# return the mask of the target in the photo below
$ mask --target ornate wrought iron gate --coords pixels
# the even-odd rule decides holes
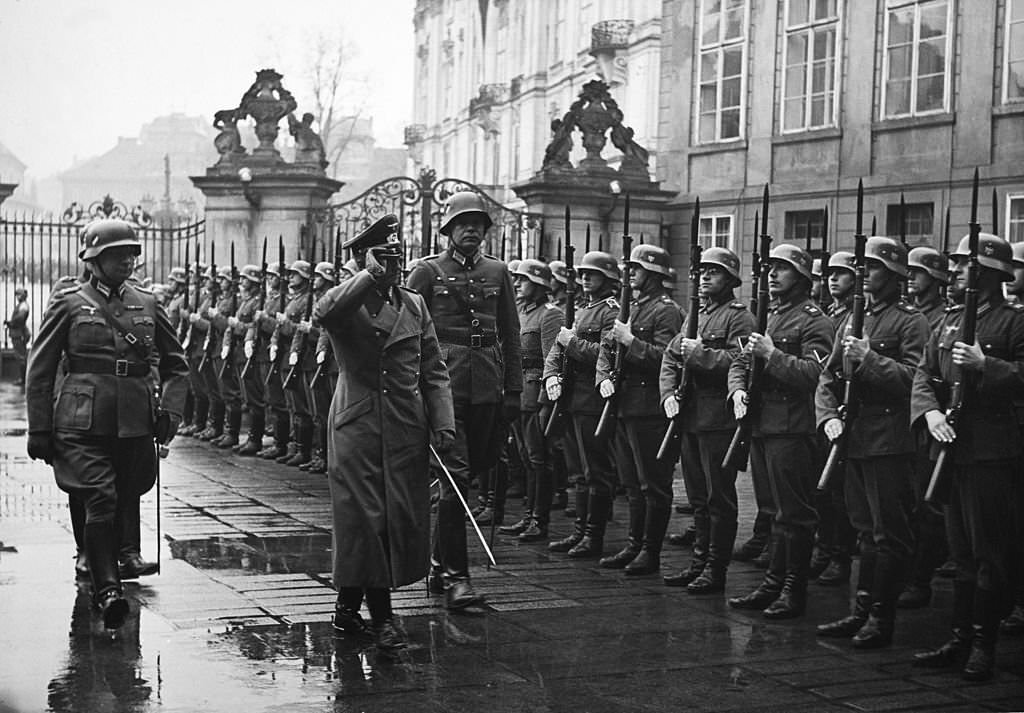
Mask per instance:
[[[437,180],[433,169],[424,169],[417,178],[397,176],[379,182],[351,200],[336,204],[311,215],[303,242],[303,252],[309,255],[310,239],[317,239],[317,255],[333,254],[335,242],[347,240],[389,212],[398,216],[407,261],[439,251],[445,247],[438,230],[447,199],[455,192],[472,191],[481,196],[494,224],[484,245],[484,251],[502,259],[538,255],[542,247],[543,224],[540,215],[508,208],[497,202],[479,187],[459,179],[447,178]]]

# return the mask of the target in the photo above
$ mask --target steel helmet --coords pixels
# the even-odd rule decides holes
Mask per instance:
[[[268,275],[271,275],[277,277],[281,277],[281,275],[287,271],[287,266],[283,263],[268,263],[266,270]]]
[[[1012,243],[1011,248],[1015,267],[1024,267],[1024,242],[1020,242],[1016,243]]]
[[[910,250],[908,256],[908,273],[910,268],[915,268],[923,271],[944,284],[948,284],[950,280],[947,259],[936,249],[926,246],[919,246]]]
[[[232,269],[230,265],[223,265],[218,268],[217,275],[218,279],[225,279],[229,280],[229,281],[233,279]]]
[[[785,262],[795,268],[797,272],[809,281],[813,281],[812,268],[812,259],[809,253],[802,249],[794,245],[784,243],[777,246],[772,249],[769,254],[769,260],[776,260]]]
[[[333,263],[328,261],[324,261],[317,264],[314,269],[314,274],[319,276],[332,283],[336,281]]]
[[[658,273],[668,277],[672,277],[669,254],[666,250],[657,246],[645,244],[641,244],[633,248],[629,257],[628,264],[641,267],[649,271]]]
[[[310,262],[304,260],[295,260],[287,270],[290,273],[296,273],[306,279],[310,279],[312,275]]]
[[[837,251],[830,256],[827,266],[826,272],[830,273],[835,270],[842,269],[852,272],[856,272],[855,257],[854,253],[843,251]]]
[[[906,247],[900,241],[884,236],[870,236],[865,243],[865,259],[872,259],[880,262],[890,271],[902,278],[906,278],[908,274],[908,256]]]
[[[202,278],[212,280],[216,278],[213,270],[213,266],[206,266],[201,266],[202,272]]]
[[[512,275],[525,277],[532,282],[550,290],[552,281],[552,271],[548,265],[539,260],[527,258],[522,260],[516,268]]]
[[[493,222],[485,207],[482,197],[474,191],[461,191],[453,194],[448,199],[443,219],[439,231],[445,235],[450,235],[452,224],[461,216],[475,215],[484,219],[486,225],[485,230],[492,226]]]
[[[812,262],[812,276],[817,279],[820,279],[822,276],[822,262],[821,258],[814,258]]]
[[[606,277],[614,281],[621,281],[621,273],[616,258],[607,252],[599,251],[590,251],[585,254],[580,262],[576,267],[577,271],[588,270],[601,273]]]
[[[732,251],[723,247],[711,247],[702,251],[700,265],[716,265],[726,270],[738,283],[742,282],[740,267],[740,261],[737,255]]]
[[[141,254],[141,245],[132,226],[125,221],[116,219],[100,219],[89,223],[85,228],[82,234],[81,241],[84,246],[79,253],[80,259],[89,260],[96,258],[103,250],[113,247],[126,246],[135,246],[137,255]]]
[[[1014,280],[1013,251],[1009,243],[997,235],[986,233],[980,233],[978,237],[978,261],[980,265],[1003,273],[1005,282]],[[955,251],[949,254],[952,258],[969,256],[969,234],[961,239]]]
[[[262,282],[262,274],[259,266],[252,264],[246,264],[240,270],[240,276],[241,278],[254,283]]]
[[[566,285],[568,280],[568,270],[565,262],[560,260],[553,260],[548,265],[551,270],[552,274],[554,280],[563,285]]]
[[[507,265],[508,271],[513,274],[514,274],[519,265],[521,261],[518,259],[512,259]]]
[[[184,284],[186,280],[186,270],[182,267],[173,267],[168,275],[168,281]]]

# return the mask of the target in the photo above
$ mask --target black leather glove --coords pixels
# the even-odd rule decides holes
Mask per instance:
[[[448,430],[443,430],[439,431],[434,431],[432,435],[432,442],[435,448],[438,453],[447,453],[453,447],[455,440],[455,435],[454,431]]]
[[[27,450],[29,457],[34,460],[39,459],[43,460],[48,464],[52,464],[54,453],[53,437],[51,432],[38,432],[36,433],[30,433],[28,437]]]
[[[520,417],[521,409],[521,394],[518,392],[505,393],[503,408],[506,423],[510,424]]]

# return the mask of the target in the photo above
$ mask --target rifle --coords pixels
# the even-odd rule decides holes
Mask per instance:
[[[341,247],[342,241],[340,226],[336,231],[333,259],[334,265],[335,285],[341,282],[342,259],[343,251]],[[325,358],[323,362],[318,363],[316,368],[310,381],[310,389],[312,390],[322,375],[326,362],[331,356],[333,352],[325,351]],[[328,340],[327,345],[328,350],[332,349],[332,346]]]
[[[619,343],[616,350],[612,374],[612,380],[615,390],[611,397],[606,399],[595,433],[595,438],[605,437],[608,426],[611,420],[613,406],[622,383],[627,349]],[[632,298],[632,290],[628,275],[624,275],[621,289],[618,322],[627,323],[630,316],[630,305]],[[624,210],[624,223],[622,240],[623,262],[627,267],[632,247],[632,239],[629,233],[630,200],[627,192]]]
[[[978,312],[978,286],[980,269],[978,256],[979,252],[979,235],[981,228],[977,220],[979,176],[976,168],[973,179],[969,240],[969,251],[963,317],[960,327],[960,341],[970,345],[975,344]],[[952,367],[953,384],[950,390],[950,398],[946,413],[946,422],[956,430],[963,412],[964,403],[967,392],[974,385],[970,373],[954,363]],[[930,503],[934,501],[937,493],[943,491],[946,478],[947,462],[952,454],[955,442],[942,444],[925,494],[925,501]]]
[[[941,250],[943,257],[945,257],[948,264],[949,256],[950,226],[950,207],[947,205],[945,216],[943,239]],[[948,285],[944,283],[940,287],[940,296],[944,304],[948,299]]]
[[[565,208],[565,239],[564,258],[566,265],[566,296],[565,323],[567,327],[572,328],[575,320],[576,294],[576,274],[574,266],[575,249],[571,242],[570,235],[570,209],[568,204]],[[564,347],[561,352],[561,362],[559,380],[562,386],[562,392],[558,400],[553,403],[550,415],[544,429],[544,438],[549,437],[551,430],[562,410],[562,405],[572,399],[569,393],[572,384],[574,368],[572,359],[568,357]]]
[[[233,240],[230,247],[231,303],[231,312],[232,316],[236,315],[238,308],[238,297],[239,283],[235,257],[235,245]],[[233,357],[236,346],[236,341],[234,329],[229,325],[226,330],[225,336],[227,341],[227,349],[222,362],[220,372],[217,377],[223,381],[225,373],[232,368]]]
[[[689,278],[689,309],[686,325],[686,338],[692,340],[697,338],[699,314],[701,306],[700,285],[700,269],[702,249],[699,239],[700,201],[699,196],[696,201],[694,214],[691,219]],[[678,427],[679,415],[670,420],[656,457],[662,461],[675,436]],[[685,361],[678,367],[677,382],[672,396],[680,405],[684,399],[688,383]]]
[[[296,351],[297,357],[295,365],[291,366],[282,385],[283,389],[295,388],[293,385],[295,380],[299,375],[308,346],[309,336],[308,332],[296,332],[295,338],[299,339],[298,347]],[[307,301],[303,321],[307,322],[311,319],[315,297],[313,286],[314,277],[311,273],[308,286]],[[311,271],[316,265],[315,259],[316,240],[314,239],[311,246],[309,263]]]
[[[185,312],[190,312],[189,301],[190,275],[190,244],[186,239],[185,256],[185,275],[183,295],[182,308]],[[188,334],[188,326],[189,322],[186,320],[179,323],[178,327],[179,335],[178,333],[179,342],[182,342],[182,346],[183,352],[186,347],[184,342]]]
[[[824,213],[821,246],[821,261],[822,283],[819,298],[819,305],[823,312],[826,312],[828,305],[831,304],[831,296],[828,289],[826,277],[828,264],[830,257],[828,245],[829,212],[827,204],[824,209]]]
[[[257,311],[262,312],[265,308],[266,299],[267,261],[267,236],[264,236],[262,251],[261,266],[261,282],[258,306]],[[253,356],[259,349],[260,335],[259,323],[254,320],[253,327],[254,331],[253,346]],[[245,377],[250,369],[253,357],[248,355],[239,377],[240,381],[244,383]]]
[[[909,253],[909,247],[907,243],[906,232],[907,228],[906,213],[906,207],[904,195],[901,191],[900,200],[900,222],[899,229],[900,241],[905,250]],[[900,280],[900,300],[906,300],[908,296],[908,280]]]
[[[757,237],[756,233],[759,220],[759,212],[755,211],[754,229],[755,233],[754,239],[755,249],[752,254],[751,277],[751,287],[750,310],[752,314],[757,314],[758,296],[758,286],[761,273],[762,257],[757,247]]]
[[[211,239],[210,254],[210,270],[211,278],[210,301],[211,307],[216,307],[216,298],[219,297],[219,287],[215,257],[214,243]],[[200,373],[211,356],[213,326],[211,322],[205,336],[202,349],[203,354],[198,367]]]
[[[844,459],[847,441],[846,433],[850,425],[856,417],[857,395],[857,385],[855,375],[857,364],[844,357],[843,368],[845,381],[843,397],[838,410],[838,417],[844,424],[844,432],[831,443],[828,455],[817,485],[818,490],[822,491],[826,490],[835,470]],[[864,286],[865,272],[865,253],[866,237],[863,233],[863,187],[862,182],[858,184],[857,205],[857,220],[855,237],[853,303],[849,325],[851,335],[857,339],[863,338],[863,327],[865,308]]]
[[[764,361],[750,354],[746,390],[748,398],[747,412],[739,421],[722,463],[722,469],[745,470],[748,463],[752,428],[753,413],[757,410],[758,395],[764,369]],[[768,285],[771,262],[769,256],[772,237],[767,233],[768,221],[769,191],[767,184],[763,191],[760,242],[761,268],[756,281],[757,302],[756,307],[756,333],[763,334],[767,333],[768,310],[770,299]]]
[[[278,270],[280,274],[278,287],[279,295],[279,307],[278,312],[285,313],[288,287],[284,277],[285,271],[283,238],[279,233],[279,244],[278,253],[279,257]],[[277,354],[280,338],[280,324],[276,323],[269,342],[269,353],[270,363],[264,385],[269,384],[271,377],[279,373]]]
[[[203,277],[201,273],[200,252],[200,243],[197,237],[195,244],[195,291],[194,308],[198,311],[201,293]],[[182,342],[183,351],[187,350],[194,337],[194,325],[190,319],[187,328],[183,327],[183,332],[184,336]]]

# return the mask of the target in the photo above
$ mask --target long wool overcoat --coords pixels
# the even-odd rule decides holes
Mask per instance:
[[[334,522],[333,576],[335,587],[399,587],[425,577],[429,559],[429,446],[431,432],[454,431],[453,407],[447,368],[442,359],[430,314],[421,295],[405,288],[395,288],[390,302],[381,299],[368,272],[364,271],[327,292],[316,304],[315,317],[330,336],[340,371],[329,415],[328,470]]]

